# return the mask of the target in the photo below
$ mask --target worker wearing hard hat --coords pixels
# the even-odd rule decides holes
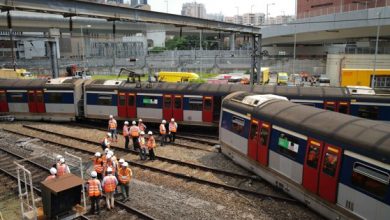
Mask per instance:
[[[130,181],[132,177],[132,170],[128,167],[128,163],[127,162],[123,162],[121,165],[121,166],[118,171],[118,177],[119,183],[123,197],[124,200],[128,200],[129,198],[129,187]]]
[[[103,171],[104,169],[103,174],[105,176],[107,176],[107,170],[111,168],[112,174],[115,174],[116,170],[116,164],[112,159],[113,155],[109,152],[106,157],[107,160],[104,166]]]
[[[101,146],[104,151],[105,151],[106,148],[110,148],[111,143],[110,142],[111,136],[112,138],[111,133],[106,133],[105,137],[104,138],[101,143]]]
[[[155,160],[155,156],[154,149],[156,146],[156,142],[154,137],[152,131],[149,131],[148,134],[148,138],[147,145],[149,153],[150,160]]]
[[[52,167],[50,169],[50,175],[46,177],[44,181],[51,180],[51,179],[55,179],[56,178],[57,170],[56,168]]]
[[[59,177],[65,174],[71,173],[70,172],[69,166],[65,163],[65,158],[62,157],[60,160],[60,162],[61,163],[57,164],[57,176]]]
[[[97,178],[98,173],[96,171],[92,171],[91,174],[91,176],[92,178],[88,180],[87,185],[87,189],[88,195],[91,201],[91,208],[89,213],[91,214],[95,214],[95,209],[98,215],[99,215],[100,210],[99,205],[99,201],[102,191],[102,187],[100,182]]]
[[[110,166],[108,169],[107,167],[107,176],[104,177],[102,182],[102,186],[104,190],[106,197],[106,201],[107,207],[109,210],[114,208],[115,207],[114,204],[115,200],[114,199],[114,192],[118,184],[118,180],[117,179],[113,174],[113,171]]]
[[[122,133],[125,139],[125,144],[124,148],[127,149],[128,149],[129,141],[130,130],[129,123],[130,122],[126,121],[125,120]]]
[[[174,118],[171,118],[171,120],[169,124],[169,134],[170,142],[174,143],[175,142],[176,134],[178,126],[177,123],[176,123]]]
[[[111,116],[110,114],[108,124],[108,129],[111,134],[112,140],[116,142],[117,142],[117,122],[114,118],[112,114]],[[114,139],[115,137],[115,141]]]
[[[58,154],[56,157],[56,160],[55,165],[54,163],[52,167],[57,168],[57,165],[60,164],[60,159],[64,157],[63,156]]]
[[[136,125],[136,121],[132,121],[132,126],[130,128],[130,134],[132,138],[133,144],[133,149],[135,150],[139,150],[139,145],[138,140],[140,132],[140,130],[138,126]]]
[[[96,171],[97,175],[97,179],[99,179],[101,181],[103,177],[103,163],[104,165],[103,161],[102,156],[100,152],[96,152],[95,155],[94,159],[93,157],[94,171]]]
[[[146,160],[146,151],[147,147],[145,138],[145,134],[144,131],[142,131],[140,132],[140,136],[138,140],[138,141],[140,145],[140,153],[139,151],[140,159],[142,160]]]
[[[138,122],[138,126],[140,131],[144,131],[145,133],[146,128],[147,128],[145,124],[144,124],[142,119],[139,119]]]
[[[165,123],[166,125],[166,120],[162,120],[162,122],[159,127],[159,129],[161,137],[161,141],[160,146],[164,146],[164,144],[166,141],[166,128]]]

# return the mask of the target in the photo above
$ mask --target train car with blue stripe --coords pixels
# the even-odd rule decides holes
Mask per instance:
[[[78,106],[81,104],[79,102],[82,96],[82,86],[83,80],[79,80],[70,78],[60,78],[56,79],[42,79],[0,80],[0,110],[1,114],[9,114],[13,116],[17,119],[26,120],[37,120],[60,121],[70,121],[75,120],[80,114]]]
[[[390,211],[390,128],[389,123],[370,120],[289,102],[283,97],[271,95],[260,95],[244,92],[236,92],[224,98],[222,105],[219,136],[223,153],[239,164],[254,172],[272,184],[284,191],[329,219],[372,219],[381,220],[388,219]]]

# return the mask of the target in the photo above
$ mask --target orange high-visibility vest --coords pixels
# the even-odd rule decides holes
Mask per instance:
[[[156,147],[156,145],[155,138],[152,136],[150,136],[147,142],[147,147],[150,149]]]
[[[109,175],[111,176],[106,176],[104,179],[104,190],[107,194],[107,192],[111,192],[115,191],[116,187],[115,176]]]
[[[49,175],[44,181],[50,180],[51,179],[55,179],[56,177],[56,175]]]
[[[160,134],[166,134],[166,129],[164,124],[160,124]]]
[[[111,119],[113,120],[109,120],[109,128],[112,129],[116,129],[117,127],[117,123],[115,119]]]
[[[65,164],[59,164],[61,165],[57,165],[57,176],[61,176],[65,174],[66,173],[67,165]]]
[[[91,179],[89,180],[88,181],[88,185],[89,183],[88,189],[88,193],[89,197],[93,197],[100,196],[101,192],[100,194],[99,185],[101,184],[99,180],[95,179]]]
[[[172,132],[176,132],[177,128],[175,122],[170,122],[169,125],[169,131]]]
[[[124,167],[120,168],[119,169],[118,174],[118,178],[119,182],[123,183],[121,184],[125,184],[129,183],[132,175],[132,173],[131,169],[126,167],[127,168],[122,168]]]
[[[132,125],[134,126],[131,126],[130,131],[131,136],[134,137],[138,137],[140,132],[138,131],[140,131],[138,127],[136,125]]]
[[[103,168],[105,166],[107,162],[107,158],[106,155],[104,155],[102,156]]]
[[[124,125],[123,128],[123,136],[128,136],[129,134],[129,127],[126,125]]]
[[[114,174],[116,170],[113,162],[111,161],[107,161],[107,162],[104,168],[104,174],[107,175],[107,172],[106,174],[108,167],[111,167],[112,171],[112,174]]]
[[[98,158],[94,160],[94,170],[98,173],[102,173],[103,171],[103,167],[102,162],[104,161],[100,158]]]

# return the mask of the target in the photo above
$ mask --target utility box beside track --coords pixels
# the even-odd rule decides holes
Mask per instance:
[[[43,181],[42,184],[42,198],[43,208],[45,219],[66,219],[70,217],[72,218],[81,214],[76,211],[74,211],[74,207],[81,203],[81,197],[83,180],[80,178],[72,174],[67,174],[65,175],[51,180]]]

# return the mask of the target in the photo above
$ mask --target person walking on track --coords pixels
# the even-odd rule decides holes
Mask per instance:
[[[95,214],[95,209],[97,213],[98,216],[100,211],[99,204],[99,202],[102,191],[102,188],[101,183],[97,178],[97,172],[92,170],[91,175],[92,178],[88,180],[87,185],[88,196],[89,196],[91,203],[91,208],[89,213],[91,214]]]
[[[164,144],[166,141],[166,130],[165,123],[166,125],[166,120],[162,120],[162,124],[161,122],[159,129],[161,137],[161,141],[160,146],[164,146]]]
[[[128,163],[124,161],[118,171],[118,178],[121,190],[121,192],[125,201],[129,199],[129,193],[130,183],[132,176],[132,170],[128,167]]]
[[[113,117],[113,115],[110,115],[109,118],[108,125],[108,129],[111,134],[112,140],[112,141],[117,142],[117,122]],[[115,141],[114,139],[115,137]]]
[[[154,137],[152,131],[150,131],[149,130],[148,135],[147,148],[148,146],[150,160],[155,160],[155,156],[154,149],[156,146],[156,142]]]
[[[101,153],[96,151],[95,156],[93,160],[94,167],[94,171],[96,171],[97,175],[97,179],[101,181],[102,181],[103,177],[103,170],[104,166],[102,165],[104,165]]]
[[[132,138],[133,144],[133,149],[137,151],[138,149],[139,151],[139,144],[138,140],[140,132],[140,130],[138,126],[137,126],[135,121],[132,121],[132,126],[130,128],[130,134]]]
[[[110,166],[107,170],[107,173],[108,175],[104,177],[102,182],[102,186],[104,190],[106,198],[107,209],[109,210],[115,208],[114,201],[115,203],[114,197],[114,193],[116,188],[118,184],[118,182],[117,178],[113,175],[113,171]]]
[[[129,122],[127,121],[125,121],[124,124],[123,128],[123,132],[122,133],[125,139],[125,144],[124,148],[127,149],[128,149],[129,141],[130,130],[129,126]]]
[[[177,123],[176,123],[174,118],[172,118],[169,124],[169,136],[170,142],[174,143],[175,142],[176,134],[178,126]]]
[[[141,131],[140,134],[140,136],[138,141],[140,145],[140,153],[139,151],[140,159],[142,160],[146,160],[146,151],[147,147],[145,137],[144,138],[145,134],[144,131]]]

